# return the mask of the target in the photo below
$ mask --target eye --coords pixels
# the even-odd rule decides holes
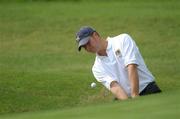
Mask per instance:
[[[90,44],[90,40],[89,40],[86,45],[89,45]]]

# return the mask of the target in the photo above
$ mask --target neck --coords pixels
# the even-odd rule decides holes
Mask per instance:
[[[108,42],[106,40],[102,39],[100,40],[100,44],[101,44],[99,49],[100,49],[97,53],[98,55],[103,56],[107,56],[106,50],[108,45]]]

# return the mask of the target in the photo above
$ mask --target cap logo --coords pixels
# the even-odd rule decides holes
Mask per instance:
[[[80,39],[79,35],[76,39],[76,40],[78,43]]]

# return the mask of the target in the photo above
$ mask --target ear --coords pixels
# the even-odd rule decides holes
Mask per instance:
[[[96,32],[94,32],[93,35],[94,38],[99,38],[99,34]]]

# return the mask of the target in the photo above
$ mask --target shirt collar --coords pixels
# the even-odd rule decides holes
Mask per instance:
[[[110,41],[110,37],[107,37],[106,41],[108,42],[107,49],[106,47],[106,52],[107,52],[111,49],[112,45]]]

